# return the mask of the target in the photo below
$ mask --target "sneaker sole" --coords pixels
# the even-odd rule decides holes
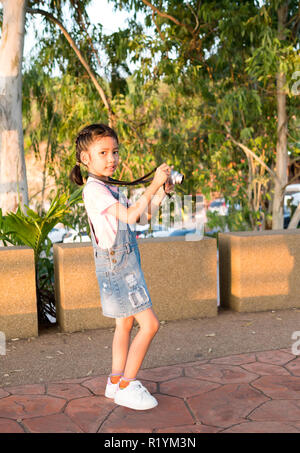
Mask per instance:
[[[105,392],[105,397],[112,399],[116,398],[115,397],[115,396],[117,389],[113,390],[115,391],[110,391],[106,389]]]
[[[156,403],[151,406],[149,406],[145,408],[136,407],[133,405],[120,402],[116,401],[116,399],[114,399],[115,404],[129,408],[135,410],[139,410],[144,411],[142,410],[147,410],[155,408],[158,404],[157,400]]]
[[[107,393],[105,393],[105,397],[110,399],[114,399],[114,396],[116,395],[112,394],[114,395]]]

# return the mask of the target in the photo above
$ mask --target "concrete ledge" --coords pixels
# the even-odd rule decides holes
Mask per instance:
[[[114,319],[112,319],[102,316],[100,301],[100,292],[95,271],[95,266],[93,252],[93,246],[89,243],[79,243],[69,244],[59,243],[53,245],[55,289],[56,311],[57,322],[63,332],[71,332],[87,329],[107,328],[115,325]]]
[[[216,240],[211,238],[205,238],[199,241],[187,241],[182,237],[171,238],[143,239],[138,240],[141,257],[142,267],[153,304],[154,309],[160,320],[171,320],[217,316],[217,253]],[[86,329],[107,328],[115,325],[114,318],[103,317],[100,302],[100,292],[96,276],[92,245],[88,243],[62,244],[54,244],[55,297],[56,301],[57,321],[63,332],[71,332]]]
[[[217,315],[217,239],[205,237],[198,241],[189,241],[182,237],[166,237],[164,238],[139,239],[139,245],[142,267],[147,285],[150,293],[154,309],[160,320],[176,320],[194,318],[212,317]]]
[[[253,231],[230,233],[219,233],[220,295],[220,307],[227,307],[240,312],[250,312],[300,307],[300,293],[299,289],[300,273],[300,229],[293,229],[289,230],[270,230],[259,232]]]
[[[26,246],[11,246],[9,247],[0,247],[0,292],[1,296],[0,311],[0,331],[4,332],[6,339],[34,337],[38,335],[37,306],[36,297],[35,263],[34,262],[34,251],[30,248]]]

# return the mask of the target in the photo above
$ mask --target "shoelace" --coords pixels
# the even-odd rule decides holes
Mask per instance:
[[[149,391],[138,381],[136,381],[136,383],[135,387],[139,394],[140,393],[144,393],[148,396],[151,395]]]

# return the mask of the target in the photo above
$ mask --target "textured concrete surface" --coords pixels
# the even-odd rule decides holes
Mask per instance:
[[[188,241],[183,237],[166,237],[168,238],[144,239],[139,240],[139,247],[141,258],[142,268],[154,308],[159,318],[167,320],[171,320],[207,317],[217,316],[217,250],[216,239],[206,237],[202,240],[194,241]],[[55,295],[57,311],[57,320],[63,332],[73,332],[84,329],[106,328],[114,326],[114,319],[103,317],[100,304],[100,292],[96,276],[93,249],[91,243],[81,243],[67,244],[59,243],[53,245],[54,257],[55,287]]]
[[[299,290],[300,272],[300,229],[269,231],[268,230],[259,232],[251,231],[219,234],[220,295],[220,305],[241,312],[251,312],[278,309],[285,309],[293,307],[300,307],[300,294]]]
[[[34,259],[34,250],[26,246],[10,246],[8,247],[0,247],[0,295],[1,299],[0,306],[0,332],[5,332],[7,339],[16,337],[25,338],[38,335],[38,326],[36,304],[35,268]]]
[[[236,354],[286,348],[290,348],[294,342],[291,337],[294,331],[300,331],[300,309],[289,309],[289,310],[261,312],[248,314],[239,313],[221,309],[217,317],[167,322],[160,318],[161,326],[149,349],[142,365],[142,369],[158,367],[199,360],[216,358]],[[72,333],[61,333],[55,326],[39,332],[39,337],[30,339],[8,340],[6,346],[6,355],[0,355],[0,387],[12,385],[35,384],[60,380],[98,376],[102,374],[111,372],[111,348],[114,329],[98,329]],[[132,335],[136,334],[138,328],[134,327]]]
[[[137,411],[116,405],[114,401],[104,396],[107,375],[31,385],[7,386],[0,389],[0,433],[7,433],[144,433],[300,433],[300,358],[292,354],[289,348],[255,353],[251,352],[214,359],[183,363],[140,371],[138,377],[149,390],[158,399],[158,406],[149,411]]]
[[[179,320],[192,318],[213,317],[217,315],[217,243],[215,238],[204,237],[202,240],[190,241],[182,237],[170,237],[139,239],[139,246],[143,271],[155,310],[159,319],[172,320]]]

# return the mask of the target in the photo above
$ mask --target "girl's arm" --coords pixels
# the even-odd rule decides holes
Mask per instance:
[[[159,207],[166,195],[166,193],[163,188],[162,186],[161,186],[153,197],[146,213],[146,210],[141,214],[140,219],[137,219],[137,223],[141,225],[146,225],[156,213],[159,208]]]
[[[165,187],[162,186],[161,185],[156,194],[151,201],[151,205],[148,208],[147,215],[144,210],[141,216],[137,221],[139,224],[143,225],[147,224],[156,213],[159,208],[159,207],[166,195],[166,193],[172,193],[172,190],[173,192],[175,186],[167,179],[165,183]]]
[[[167,180],[171,172],[171,168],[165,163],[163,163],[157,168],[153,179],[151,183],[144,192],[134,205],[127,208],[118,202],[115,203],[107,209],[107,212],[115,217],[125,223],[131,224],[135,224],[145,211],[148,210],[148,206],[151,202],[154,196],[159,190]],[[159,199],[162,195],[160,190],[160,192]],[[153,202],[157,205],[157,200]]]
[[[137,200],[135,204],[127,208],[118,202],[115,203],[108,208],[107,208],[106,212],[110,214],[125,223],[131,224],[135,224],[140,217],[142,217],[148,207],[148,206],[155,197],[154,196],[158,191],[161,195],[160,186],[163,190],[163,188],[153,181],[146,189],[139,199]],[[155,199],[154,203],[157,203],[157,199]]]

